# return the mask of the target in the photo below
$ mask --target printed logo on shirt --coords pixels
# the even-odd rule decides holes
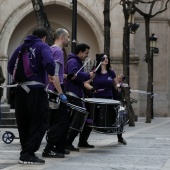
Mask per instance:
[[[112,80],[112,77],[108,77],[108,80]]]

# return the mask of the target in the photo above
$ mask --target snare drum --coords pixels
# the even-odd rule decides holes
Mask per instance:
[[[73,129],[78,131],[82,131],[87,118],[89,112],[83,107],[84,105],[82,100],[75,94],[71,92],[66,92],[66,96],[67,96],[69,102],[68,105],[70,109],[70,123],[71,121],[70,129]]]
[[[113,128],[111,127],[115,126],[117,115],[118,117],[118,110],[120,106],[120,102],[116,100],[100,98],[85,98],[84,100],[86,104],[87,105],[89,106],[88,109],[90,117],[93,121],[92,127],[97,128],[98,131],[102,131],[102,132],[106,130],[106,129]]]
[[[47,91],[49,101],[49,105],[50,109],[58,109],[60,105],[60,99],[57,92],[47,89],[46,91]]]

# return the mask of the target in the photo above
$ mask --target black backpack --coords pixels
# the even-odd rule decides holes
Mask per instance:
[[[34,75],[35,75],[32,64],[30,61],[31,58],[35,57],[35,53],[34,55],[30,49],[32,47],[23,47],[19,53],[15,63],[15,65],[13,73],[13,80],[18,83],[24,82],[27,81],[28,78]]]

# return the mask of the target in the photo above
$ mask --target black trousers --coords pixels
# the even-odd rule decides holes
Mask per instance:
[[[47,133],[48,141],[47,139],[47,144],[45,150],[53,150],[55,146],[56,151],[57,151],[64,154],[65,146],[68,132],[69,126],[69,117],[68,112],[67,105],[61,102],[59,108],[57,109],[50,109],[49,127],[49,129]]]
[[[80,133],[79,142],[87,142],[87,141],[92,130],[92,128],[88,126],[86,126],[87,124],[86,122],[85,125],[81,133],[78,130],[70,129],[69,134],[68,132],[67,143],[65,144],[70,145],[71,145],[78,134]],[[70,96],[67,96],[68,100],[70,103],[80,107],[85,107],[83,101],[82,103],[81,99]],[[70,116],[70,125],[74,117],[74,112],[73,115]],[[77,112],[79,111],[74,111]]]
[[[20,86],[19,85],[16,89],[15,113],[18,128],[20,140],[21,145],[22,149],[20,153],[22,155],[34,155],[34,153],[38,150],[40,146],[45,133],[48,127],[48,123],[49,109],[47,93],[43,87],[34,87],[30,88],[30,92],[28,93]]]

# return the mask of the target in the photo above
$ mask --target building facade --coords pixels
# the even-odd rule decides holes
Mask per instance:
[[[9,84],[11,80],[7,72],[7,63],[14,49],[23,42],[26,35],[30,34],[37,25],[36,19],[31,0],[0,0],[0,63],[6,76],[6,84]],[[156,34],[158,38],[158,42],[157,45],[160,51],[158,55],[154,57],[154,91],[157,95],[154,96],[154,116],[170,116],[170,102],[169,98],[170,94],[170,80],[169,75],[170,69],[170,50],[169,46],[170,32],[170,5],[168,5],[168,10],[167,10],[151,20],[151,32]],[[104,49],[104,18],[103,14],[104,4],[104,0],[78,0],[77,5],[77,43],[87,43],[91,46],[89,57],[94,61],[96,53],[102,53]],[[130,35],[130,87],[135,90],[137,89],[146,91],[147,87],[147,64],[143,60],[146,53],[145,44],[145,27],[143,18],[139,15],[135,13],[135,21],[141,24],[140,26],[136,33],[137,34]],[[117,74],[122,73],[122,49],[123,35],[124,19],[122,7],[119,3],[119,0],[111,0],[110,9],[110,14],[111,28],[110,32],[111,40],[111,46],[110,50],[111,62],[113,68]],[[55,30],[60,27],[66,28],[72,36],[72,11],[71,0],[43,0],[47,16],[50,22],[52,30]],[[139,101],[133,105],[135,114],[145,116],[146,112],[146,94],[136,93],[131,93],[131,97]],[[7,101],[7,89],[4,90],[4,100]],[[65,50],[69,53],[72,47],[69,47]]]

